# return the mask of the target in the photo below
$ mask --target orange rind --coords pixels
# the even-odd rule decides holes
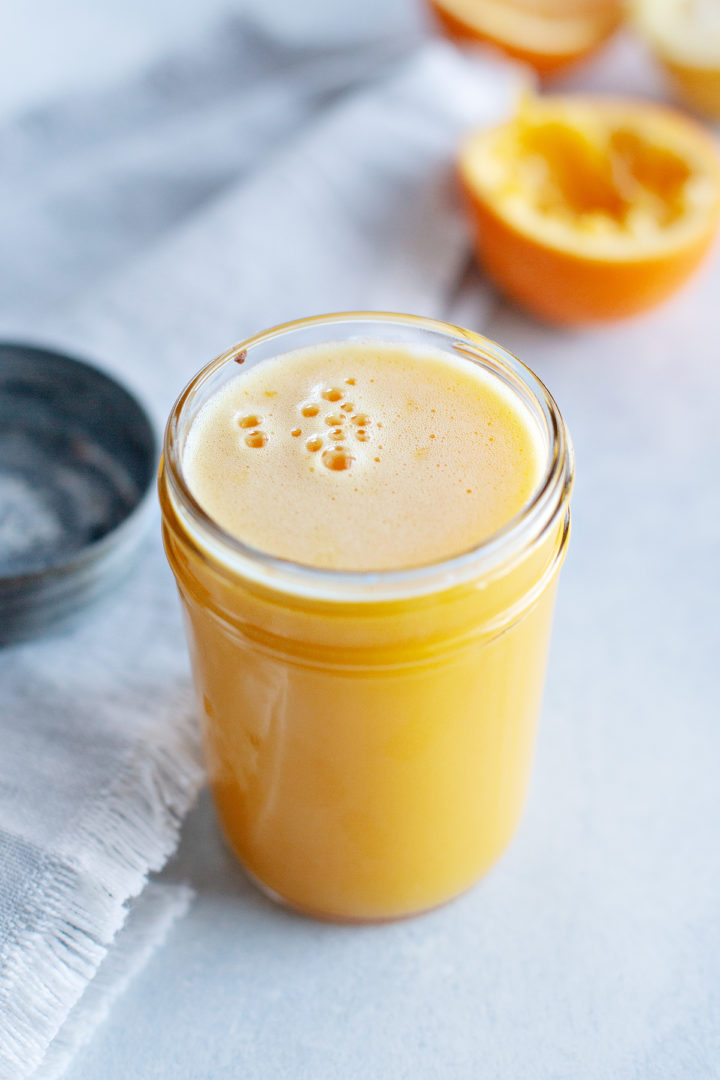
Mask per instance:
[[[466,197],[478,258],[490,277],[512,299],[542,319],[567,326],[630,316],[662,301],[682,285],[699,264],[713,241],[720,215],[720,162],[712,139],[699,125],[678,112],[646,102],[564,96],[524,100],[515,118],[500,127],[470,135],[459,156],[459,174]]]

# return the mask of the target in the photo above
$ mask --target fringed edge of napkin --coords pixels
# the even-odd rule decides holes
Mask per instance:
[[[155,951],[164,941],[175,922],[186,914],[195,896],[194,890],[184,885],[150,882],[131,905],[128,918],[86,989],[51,1043],[33,1080],[59,1080],[80,1048],[90,1042],[100,1024],[106,1020],[112,1006],[143,968]]]
[[[193,804],[203,780],[197,724],[185,698],[176,704],[175,720],[166,719],[142,733],[112,787],[90,811],[81,827],[84,861],[48,859],[22,912],[23,929],[8,947],[0,980],[10,1012],[5,1018],[7,1030],[14,1036],[0,1054],[0,1079],[19,1080],[35,1074],[49,1046],[95,976],[128,914],[127,901],[141,893],[150,871],[159,870],[178,845],[181,822]]]

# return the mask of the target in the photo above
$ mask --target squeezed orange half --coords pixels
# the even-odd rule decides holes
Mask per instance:
[[[665,69],[672,87],[679,99],[714,120],[720,120],[720,4],[715,0],[635,0],[631,7],[635,25]]]
[[[460,42],[489,44],[508,55],[530,65],[540,76],[547,76],[577,62],[596,50],[615,30],[622,18],[622,7],[618,0],[429,0],[435,16],[447,34]]]
[[[458,165],[479,261],[507,295],[543,319],[562,324],[593,322],[630,315],[653,306],[672,294],[699,265],[714,239],[720,213],[720,164],[712,138],[698,125],[678,112],[646,102],[561,96],[527,99],[510,123],[471,135],[462,148]]]

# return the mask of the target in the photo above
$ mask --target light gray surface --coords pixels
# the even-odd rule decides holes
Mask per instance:
[[[551,331],[502,306],[487,331],[532,364],[553,390],[570,423],[577,449],[578,474],[573,541],[562,581],[531,800],[517,837],[503,861],[473,892],[439,912],[403,924],[359,929],[319,925],[276,909],[251,887],[219,841],[207,797],[186,823],[181,850],[166,877],[195,885],[197,904],[115,1006],[107,1023],[66,1073],[69,1080],[352,1080],[372,1077],[469,1080],[700,1080],[720,1076],[720,786],[717,780],[720,741],[717,657],[720,532],[718,393],[720,389],[720,263],[717,257],[691,289],[661,311],[619,327],[584,333]],[[656,89],[647,70],[621,44],[615,54],[583,75],[584,84]]]

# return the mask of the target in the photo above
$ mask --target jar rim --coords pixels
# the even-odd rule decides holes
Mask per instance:
[[[569,433],[556,402],[544,384],[529,367],[498,344],[480,334],[438,320],[395,312],[353,311],[313,316],[277,325],[233,345],[203,367],[185,387],[173,405],[165,430],[160,485],[165,487],[174,512],[195,543],[196,548],[228,572],[275,591],[320,601],[355,602],[402,599],[443,590],[479,577],[485,577],[515,561],[523,552],[541,541],[568,503],[573,481],[574,459]],[[404,328],[443,337],[446,350],[490,369],[531,406],[544,423],[548,456],[538,484],[520,511],[501,528],[467,550],[437,561],[400,569],[364,571],[320,568],[271,555],[238,539],[213,520],[192,494],[182,469],[181,421],[205,384],[222,369],[251,353],[253,349],[320,327],[351,327],[376,330]],[[371,340],[383,340],[378,333]]]

